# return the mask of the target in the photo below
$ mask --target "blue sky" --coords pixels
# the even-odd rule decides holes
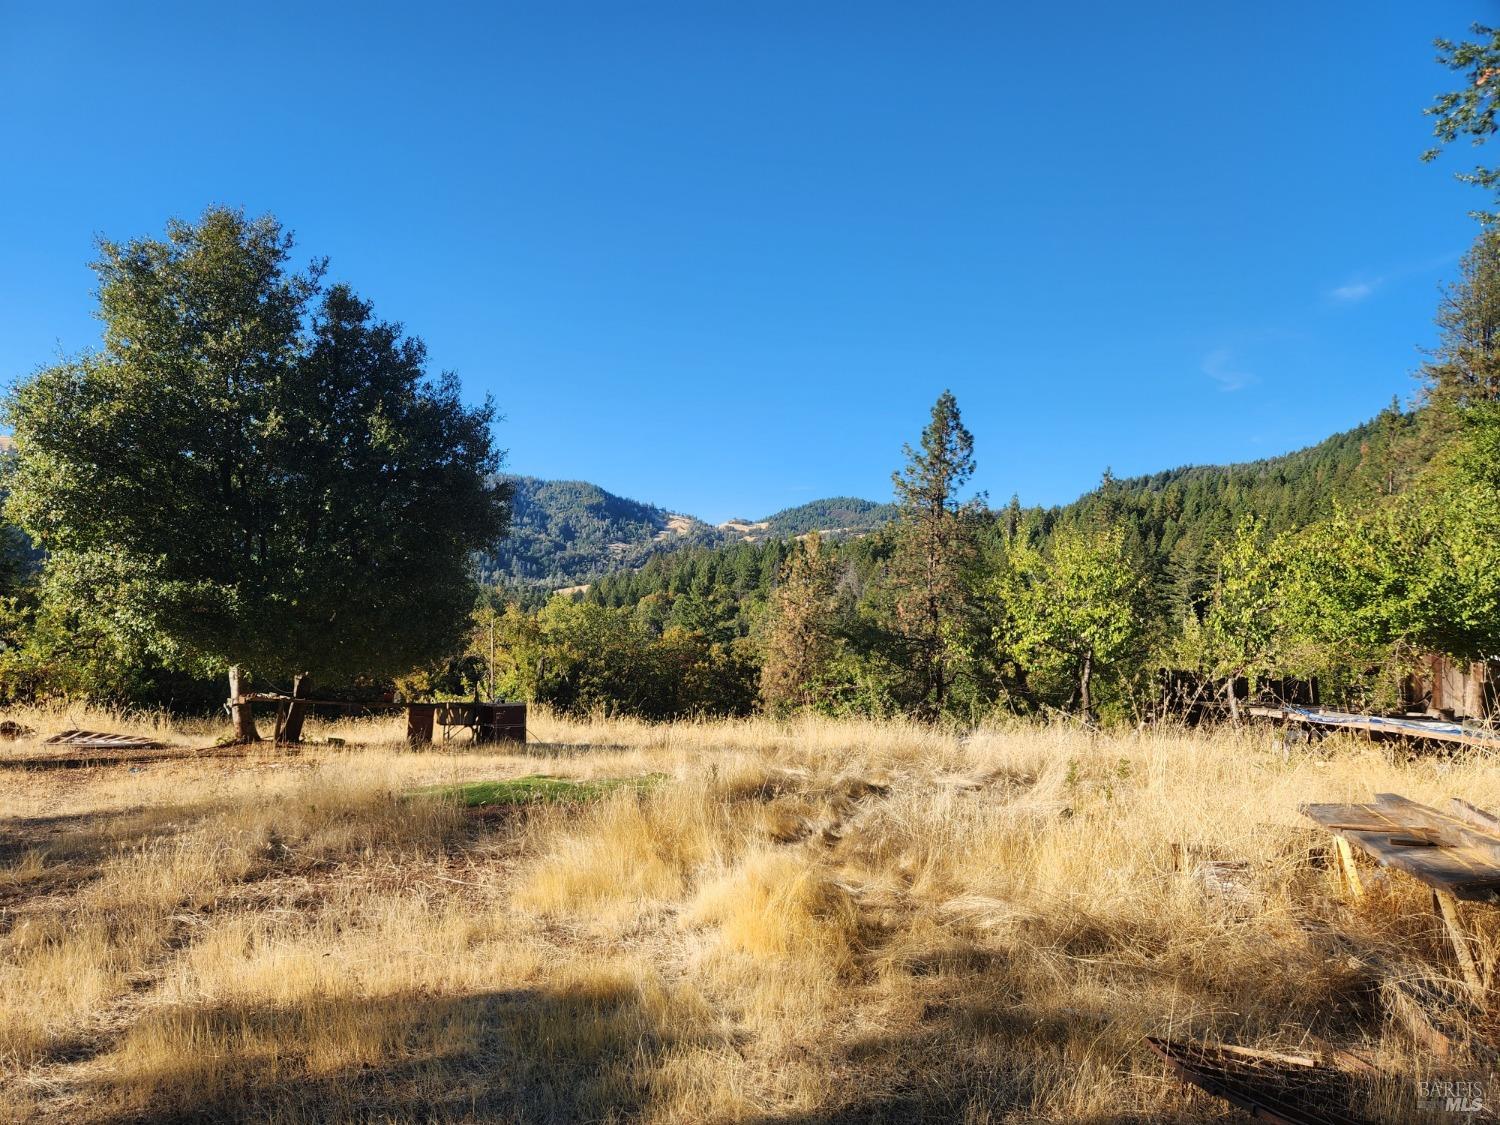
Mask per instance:
[[[1106,465],[1122,476],[1196,462],[1254,459],[1309,444],[1411,394],[1439,289],[1477,229],[1466,213],[1484,199],[1450,177],[1470,152],[1419,164],[1431,127],[1420,111],[1452,78],[1434,63],[1430,40],[1500,16],[1494,2],[1004,3],[537,2],[488,4],[13,4],[0,31],[0,372],[8,380],[97,340],[87,263],[95,233],[129,238],[217,201],[278,214],[312,255],[428,343],[434,366],[458,371],[470,395],[493,394],[507,418],[499,433],[514,472],[581,479],[706,518],[753,517],[824,495],[889,496],[889,476],[942,388],[952,388],[975,435],[980,486],[997,501],[1064,502],[1093,485]]]

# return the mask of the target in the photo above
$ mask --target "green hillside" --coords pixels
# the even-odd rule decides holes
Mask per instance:
[[[1296,529],[1329,516],[1335,503],[1356,504],[1400,489],[1428,455],[1419,414],[1389,410],[1373,420],[1298,451],[1253,462],[1177,468],[1135,478],[1107,480],[1071,504],[1045,509],[1012,506],[991,513],[996,521],[1036,521],[1046,533],[1061,526],[1113,518],[1131,529],[1139,554],[1164,602],[1180,608],[1196,602],[1211,581],[1214,549],[1246,514],[1259,516],[1273,533]],[[715,593],[717,597],[736,603],[748,593],[764,597],[786,552],[778,541],[809,531],[842,527],[863,532],[875,531],[894,517],[895,506],[837,497],[786,510],[756,525],[756,531],[716,549],[699,541],[692,552],[658,552],[640,567],[611,573],[590,592],[590,600],[607,605],[631,605],[652,594]],[[882,537],[878,535],[846,556],[857,571],[880,565]]]
[[[1299,451],[1248,463],[1182,467],[1130,479],[1111,480],[1067,505],[1027,514],[1047,525],[1094,519],[1107,509],[1136,530],[1141,548],[1180,588],[1174,596],[1189,597],[1202,580],[1212,548],[1246,512],[1261,516],[1273,532],[1299,527],[1329,515],[1335,500],[1357,501],[1398,489],[1424,458],[1417,414],[1393,411]],[[606,575],[639,570],[651,559],[686,548],[724,548],[790,538],[816,531],[835,537],[872,532],[895,518],[894,505],[851,497],[827,498],[788,508],[758,521],[734,520],[717,526],[655,505],[619,497],[591,483],[516,477],[512,534],[483,568],[490,582],[546,589],[585,584]],[[652,571],[663,576],[675,568],[658,565]]]
[[[716,547],[736,543],[756,543],[819,531],[834,534],[862,533],[889,521],[895,510],[889,505],[848,497],[820,500],[784,510],[762,520],[734,520],[718,526],[654,505],[621,497],[588,482],[514,477],[514,511],[510,536],[482,567],[487,582],[547,589],[585,584],[607,574],[636,570],[653,557],[690,547]]]
[[[792,536],[813,532],[866,532],[889,522],[896,514],[895,505],[851,497],[833,497],[782,510],[762,521],[768,525],[764,537]]]
[[[514,493],[511,533],[483,569],[486,580],[494,583],[557,587],[585,583],[611,571],[637,567],[653,554],[683,546],[719,543],[720,532],[699,520],[673,514],[660,507],[620,497],[588,482],[543,480],[527,477],[512,478]]]
[[[1130,479],[1110,480],[1067,506],[1049,510],[1044,517],[1049,527],[1113,517],[1134,530],[1142,556],[1155,571],[1159,591],[1180,607],[1194,601],[1207,586],[1215,547],[1247,515],[1259,516],[1273,534],[1297,529],[1329,516],[1336,503],[1353,506],[1400,490],[1430,456],[1433,443],[1422,441],[1422,415],[1390,409],[1368,422],[1291,453],[1252,462],[1215,466],[1188,466]]]

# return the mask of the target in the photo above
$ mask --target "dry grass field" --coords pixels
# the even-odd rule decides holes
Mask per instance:
[[[1379,1120],[1415,1121],[1415,1079],[1481,1074],[1464,1055],[1434,1058],[1385,1015],[1365,952],[1439,977],[1454,972],[1418,888],[1395,876],[1355,907],[1344,906],[1323,837],[1296,813],[1300,801],[1362,800],[1389,789],[1429,803],[1453,795],[1500,807],[1500,774],[1482,759],[1400,758],[1355,741],[1284,753],[1267,732],[1107,734],[1020,726],[962,736],[899,724],[758,721],[648,726],[625,722],[579,723],[533,714],[533,745],[501,752],[450,743],[413,753],[393,721],[308,727],[312,740],[336,733],[346,744],[55,768],[32,739],[0,745],[0,1118],[19,1121],[1013,1121],[1081,1122],[1238,1120],[1222,1103],[1178,1085],[1142,1044],[1144,1035],[1193,1035],[1270,1049],[1355,1049],[1390,1077],[1370,1082],[1362,1111]],[[422,788],[539,774],[582,780],[637,778],[641,784],[579,789],[582,798],[472,807]],[[15,715],[43,735],[66,726],[154,731],[175,747],[207,747],[221,729],[61,711]],[[1206,860],[1227,860],[1220,890],[1200,877]]]

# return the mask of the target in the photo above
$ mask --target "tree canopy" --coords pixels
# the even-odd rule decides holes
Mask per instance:
[[[441,655],[461,636],[475,597],[472,557],[505,533],[508,489],[496,479],[501,457],[492,439],[493,405],[464,406],[454,375],[429,376],[424,345],[342,284],[325,284],[326,262],[290,269],[292,237],[276,220],[213,207],[195,223],[172,221],[163,237],[100,242],[96,270],[103,347],[39,370],[17,385],[5,404],[5,421],[15,429],[7,512],[45,552],[48,592],[175,666],[247,665],[267,675],[388,676]]]
[[[1461,89],[1440,94],[1425,112],[1435,118],[1434,135],[1445,145],[1467,136],[1476,147],[1485,143],[1496,131],[1497,98],[1500,94],[1500,29],[1477,23],[1470,29],[1476,39],[1458,42],[1440,38],[1435,41],[1439,64],[1464,75],[1465,81]],[[1459,179],[1490,190],[1500,189],[1500,170],[1479,165],[1469,172],[1458,173]],[[1496,212],[1482,211],[1474,213],[1482,222],[1491,223],[1500,217]],[[1423,152],[1423,160],[1432,161],[1439,153],[1439,147]]]

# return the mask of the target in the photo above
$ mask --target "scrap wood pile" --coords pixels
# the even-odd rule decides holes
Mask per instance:
[[[68,729],[44,740],[44,744],[67,746],[89,749],[160,749],[164,744],[159,741],[139,736],[73,729]]]
[[[1455,797],[1441,810],[1392,794],[1378,794],[1372,804],[1304,804],[1302,813],[1333,835],[1337,864],[1350,897],[1359,900],[1368,889],[1355,861],[1358,854],[1386,869],[1405,873],[1430,889],[1435,918],[1450,944],[1459,980],[1421,963],[1359,949],[1351,940],[1336,933],[1325,934],[1333,951],[1374,976],[1381,1005],[1438,1064],[1462,1059],[1490,1068],[1500,1056],[1494,995],[1500,951],[1466,919],[1458,904],[1500,904],[1500,818]],[[1349,1052],[1331,1051],[1323,1058],[1276,1054],[1223,1044],[1151,1038],[1147,1043],[1178,1077],[1262,1119],[1296,1125],[1344,1125],[1365,1120],[1356,1111],[1379,1085],[1394,1089],[1399,1100],[1411,1101],[1418,1084],[1381,1071]],[[1469,1122],[1496,1121],[1489,1106],[1470,1106],[1465,1110]]]
[[[112,732],[71,728],[57,733],[35,744],[36,750],[25,750],[0,762],[8,768],[30,769],[83,767],[102,764],[146,762],[191,755],[196,752],[172,748],[161,740],[149,737]]]
[[[1368,1065],[1346,1054],[1323,1062],[1310,1057],[1289,1055],[1225,1045],[1215,1045],[1150,1037],[1146,1043],[1181,1079],[1199,1087],[1262,1120],[1282,1122],[1288,1125],[1367,1125],[1368,1119],[1351,1114],[1347,1107],[1359,1098],[1353,1075],[1372,1073]]]

